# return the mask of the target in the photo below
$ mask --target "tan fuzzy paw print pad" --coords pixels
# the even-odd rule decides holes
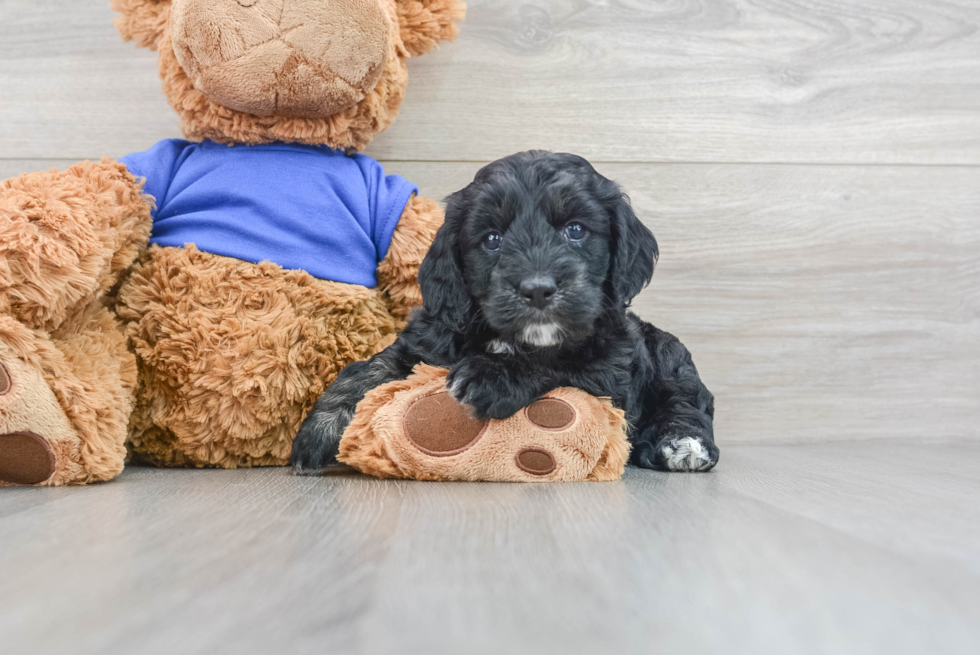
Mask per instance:
[[[629,452],[624,415],[606,398],[597,398],[575,388],[557,388],[513,416],[503,420],[478,420],[469,415],[468,409],[451,398],[445,386],[447,370],[420,364],[408,379],[385,384],[370,391],[357,407],[356,415],[345,432],[340,445],[339,460],[369,474],[386,478],[518,482],[609,481],[621,478]]]

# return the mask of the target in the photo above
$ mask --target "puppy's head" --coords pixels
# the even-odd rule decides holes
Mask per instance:
[[[447,199],[446,219],[420,269],[419,278],[426,310],[462,332],[475,321],[484,321],[506,341],[544,347],[582,339],[592,334],[596,320],[606,308],[621,312],[652,277],[658,246],[652,234],[635,216],[627,199],[615,183],[598,174],[586,160],[575,155],[530,151],[498,160],[481,169],[471,184]]]

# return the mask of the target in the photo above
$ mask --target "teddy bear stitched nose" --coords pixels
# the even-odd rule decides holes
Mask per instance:
[[[347,0],[343,3],[306,0],[174,0],[171,9],[170,32],[175,55],[196,88],[212,101],[228,108],[261,116],[280,116],[322,118],[336,114],[358,103],[378,83],[387,60],[390,35],[390,20],[379,0]]]

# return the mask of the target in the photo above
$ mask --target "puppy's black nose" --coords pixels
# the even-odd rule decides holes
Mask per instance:
[[[554,278],[547,276],[535,276],[522,281],[519,286],[519,291],[528,303],[534,307],[541,309],[547,306],[550,302],[557,289],[557,286]]]

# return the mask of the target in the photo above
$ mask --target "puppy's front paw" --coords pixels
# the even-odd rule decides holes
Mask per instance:
[[[325,411],[314,409],[307,417],[293,442],[290,462],[295,473],[303,475],[317,475],[323,473],[327,467],[336,464],[342,434],[351,418],[345,410]]]
[[[456,401],[472,408],[474,417],[480,419],[504,419],[510,417],[536,398],[525,395],[508,383],[506,373],[487,360],[472,358],[462,361],[453,367],[447,377],[449,393]]]
[[[655,464],[657,468],[670,471],[699,472],[707,471],[714,467],[718,460],[719,450],[714,444],[697,435],[685,436],[667,435],[656,444]]]

